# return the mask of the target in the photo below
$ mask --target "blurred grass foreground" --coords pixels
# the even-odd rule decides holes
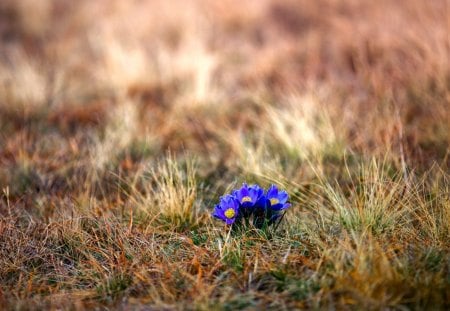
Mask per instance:
[[[0,0],[0,309],[14,310],[110,310],[290,310],[297,309],[362,310],[448,310],[450,298],[450,71],[449,2],[445,0],[422,1],[316,0],[128,1],[112,0]],[[272,184],[287,191],[291,204],[275,233],[250,227],[238,234],[210,215],[221,195],[239,187],[245,182],[267,188]]]

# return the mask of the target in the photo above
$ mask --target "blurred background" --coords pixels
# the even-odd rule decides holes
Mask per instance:
[[[346,151],[379,156],[393,155],[393,160],[427,169],[433,162],[448,164],[449,128],[449,6],[446,0],[374,1],[225,0],[221,1],[134,1],[2,0],[0,4],[0,162],[4,180],[11,180],[8,168],[32,162],[43,175],[63,166],[86,161],[88,166],[101,170],[112,165],[131,168],[145,156],[158,156],[167,150],[192,152],[217,166],[233,163],[262,146],[275,154],[291,153],[298,158],[322,155],[338,155]]]

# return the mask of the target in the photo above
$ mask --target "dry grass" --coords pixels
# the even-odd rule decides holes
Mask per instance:
[[[0,2],[0,281],[0,302],[5,309],[168,309],[225,310],[248,309],[344,309],[367,310],[394,309],[449,309],[450,296],[450,157],[450,82],[448,1],[305,1],[284,0],[164,1],[104,1],[8,0]],[[209,215],[219,196],[244,181],[283,186],[292,197],[292,207],[276,232],[252,230],[235,235]]]

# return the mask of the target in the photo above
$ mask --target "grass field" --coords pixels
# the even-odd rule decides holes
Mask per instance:
[[[85,309],[152,310],[281,310],[304,309],[349,310],[442,310],[450,308],[450,3],[445,0],[372,1],[342,0],[138,1],[0,0],[0,308],[15,310]],[[279,186],[289,192],[291,205],[277,230],[248,229],[237,233],[210,215],[221,196],[245,182]]]

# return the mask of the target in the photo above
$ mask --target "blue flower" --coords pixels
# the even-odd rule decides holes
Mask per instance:
[[[255,207],[264,208],[265,204],[264,189],[257,185],[256,184],[248,186],[245,182],[240,189],[233,191],[233,194],[239,202],[243,208],[251,209]]]
[[[229,194],[226,195],[220,198],[220,200],[219,204],[215,206],[215,209],[213,213],[213,216],[223,221],[228,225],[230,225],[234,223],[236,219],[239,215],[239,201],[233,196]]]
[[[252,219],[253,225],[257,228],[263,228],[264,226],[273,224],[284,215],[284,210],[290,207],[289,196],[287,192],[283,190],[279,190],[274,184],[265,192],[263,188],[256,184],[250,185],[243,183],[242,187],[220,198],[219,204],[215,206],[213,216],[223,221],[228,225],[234,224],[236,228],[242,225],[247,226]]]
[[[291,205],[292,204],[288,203],[289,197],[288,193],[284,190],[280,191],[275,185],[271,185],[267,191],[266,197],[269,209],[273,211],[281,211],[290,207]]]

